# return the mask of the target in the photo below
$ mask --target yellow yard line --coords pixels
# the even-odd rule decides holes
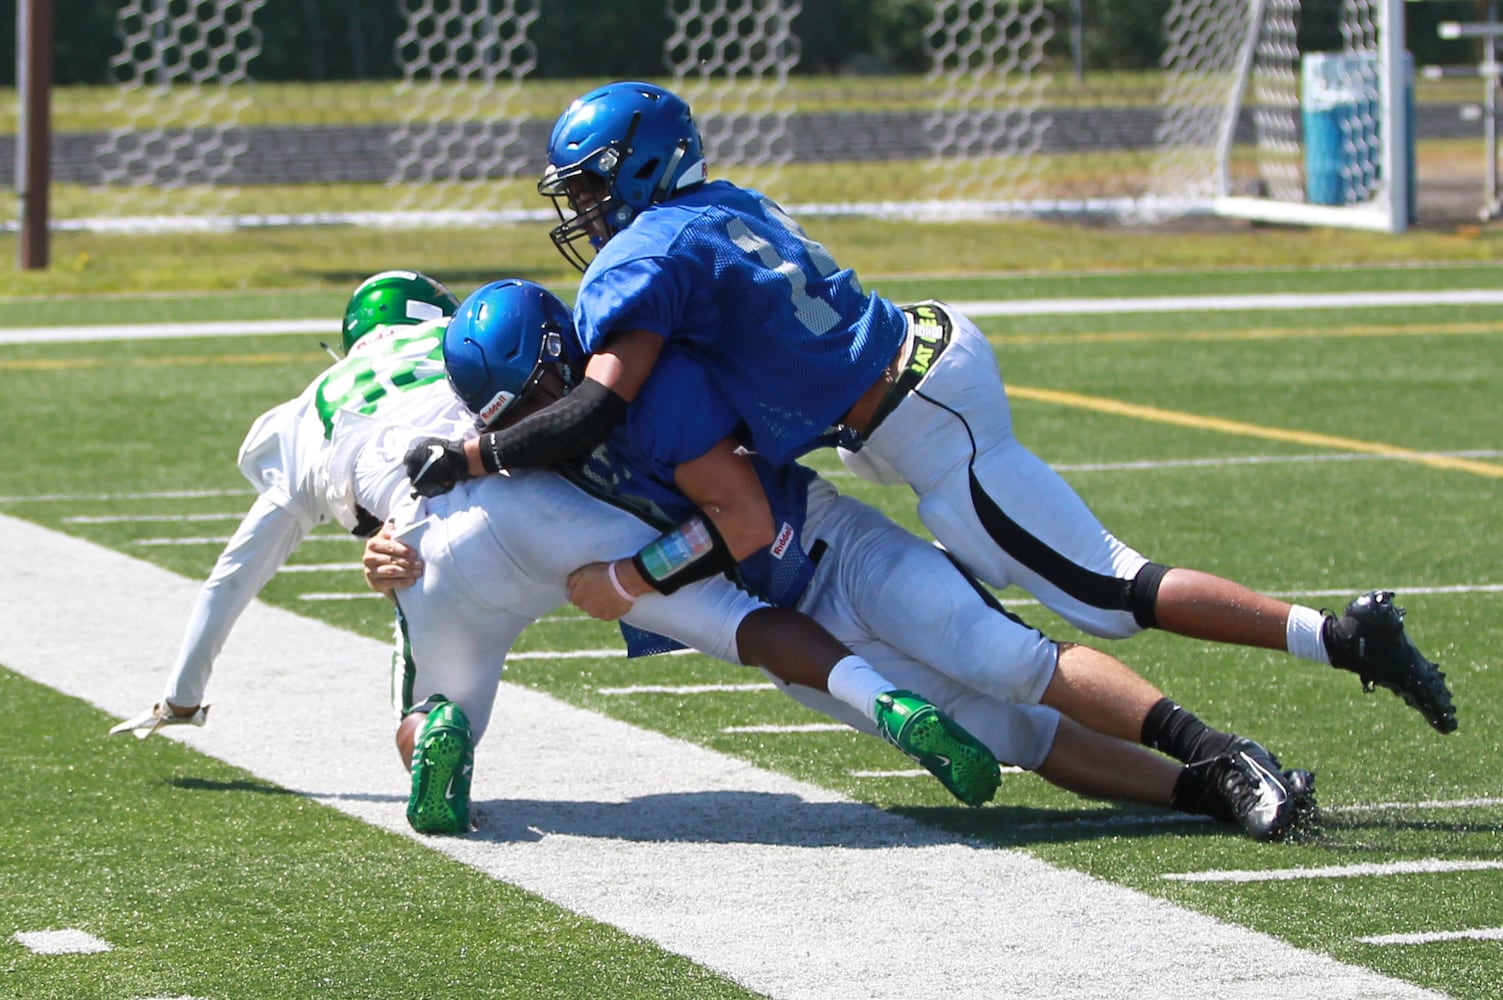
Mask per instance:
[[[1169,410],[1071,392],[1020,386],[1008,386],[1008,393],[1012,398],[1056,404],[1194,429],[1345,451],[1371,454],[1441,469],[1466,472],[1493,478],[1503,478],[1503,465],[1461,458],[1437,455],[1392,445],[1312,432],[1269,427],[1203,415]]]
[[[1039,344],[1082,344],[1172,342],[1211,342],[1374,337],[1476,335],[1503,332],[1503,325],[1494,321],[1444,324],[1365,325],[1283,328],[1271,327],[1194,331],[1160,331],[1138,330],[1070,333],[1010,334],[988,336],[989,342],[999,345]]]

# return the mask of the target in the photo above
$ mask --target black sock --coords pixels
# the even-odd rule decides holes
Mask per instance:
[[[1228,748],[1237,738],[1233,734],[1222,732],[1206,725],[1193,713],[1164,697],[1151,708],[1143,724],[1141,743],[1186,763],[1217,756]]]
[[[1170,807],[1192,815],[1207,815],[1222,820],[1231,820],[1232,818],[1224,800],[1216,793],[1212,784],[1208,761],[1197,765],[1187,765],[1181,769],[1171,796]]]

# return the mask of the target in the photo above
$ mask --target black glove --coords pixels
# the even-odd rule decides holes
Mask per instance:
[[[415,495],[434,497],[449,491],[460,480],[471,478],[462,441],[451,441],[439,438],[426,438],[412,445],[405,456],[405,467]]]

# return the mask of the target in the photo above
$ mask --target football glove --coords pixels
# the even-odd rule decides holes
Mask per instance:
[[[415,496],[434,497],[449,491],[457,482],[471,477],[462,441],[451,441],[439,438],[426,438],[411,446],[405,455],[405,466]]]
[[[139,739],[144,739],[159,729],[167,726],[188,725],[202,727],[205,723],[209,705],[200,706],[191,716],[178,716],[163,704],[160,703],[132,718],[118,724],[109,730],[109,735],[119,735],[131,731]]]

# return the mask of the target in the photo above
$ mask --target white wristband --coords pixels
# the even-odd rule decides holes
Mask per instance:
[[[615,561],[609,563],[607,573],[609,580],[616,592],[623,600],[629,604],[635,603],[636,598],[634,595],[627,591],[621,583],[617,575]]]

